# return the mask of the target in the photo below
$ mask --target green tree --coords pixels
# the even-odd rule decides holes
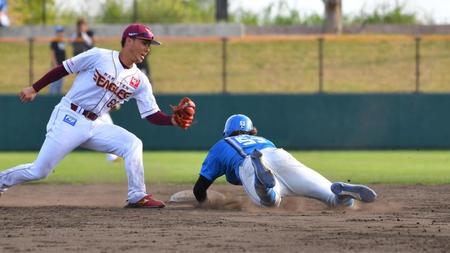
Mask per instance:
[[[241,23],[247,25],[258,25],[259,23],[259,18],[257,14],[251,11],[246,10],[241,8],[238,8],[235,13],[233,13],[229,12],[229,22],[234,23]]]
[[[215,0],[154,0],[150,1],[146,0],[137,0],[137,16],[139,22],[148,23],[210,23],[214,22],[214,16]],[[104,8],[104,12],[100,14],[99,21],[106,23],[127,23],[131,21],[133,16],[133,8],[125,8],[124,0],[106,0]]]
[[[25,25],[36,24],[44,24],[44,20],[46,24],[52,24],[55,17],[55,0],[16,0],[14,1],[9,1],[10,6],[9,10],[15,24],[20,25],[27,24]],[[45,12],[44,9],[44,3],[45,5]]]
[[[139,11],[138,15],[140,21],[151,23],[213,23],[215,20],[214,14],[215,2],[214,0],[155,0],[151,1],[139,0]]]
[[[101,13],[99,19],[101,23],[107,23],[111,24],[118,23],[126,23],[130,22],[131,18],[131,10],[126,8],[125,7],[123,0],[107,0],[102,8],[105,12]]]
[[[278,2],[269,4],[267,7],[266,6],[260,14],[255,13],[251,11],[244,10],[240,8],[235,13],[231,13],[231,22],[237,22],[242,23],[248,25],[275,25],[279,26],[298,25],[318,25],[322,24],[324,19],[321,15],[317,14],[306,15],[303,17],[301,16],[300,11],[290,6],[289,5],[286,0],[282,0]]]
[[[374,9],[372,13],[366,13],[363,8],[359,15],[352,19],[350,19],[350,23],[357,24],[419,24],[421,23],[417,17],[417,13],[407,13],[405,9],[405,3],[396,2],[394,6],[387,3],[383,3],[378,6]]]

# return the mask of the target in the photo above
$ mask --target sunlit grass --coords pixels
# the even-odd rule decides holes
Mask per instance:
[[[445,184],[450,183],[450,151],[293,151],[292,154],[300,161],[332,181],[348,181],[356,183],[418,184]],[[112,163],[107,162],[104,154],[91,152],[76,152],[70,154],[58,165],[54,173],[40,183],[107,183],[126,182],[126,176],[123,161]],[[146,181],[162,183],[194,183],[198,176],[202,162],[206,155],[206,151],[183,151],[178,152],[160,151],[146,151],[144,155],[145,173]],[[38,153],[32,152],[1,152],[0,157],[0,171],[16,165],[33,161]],[[223,176],[218,182],[225,182]]]
[[[415,41],[412,36],[394,40],[387,36],[381,38],[375,37],[354,36],[349,38],[325,40],[323,54],[323,86],[325,92],[414,92],[416,82],[415,75]],[[257,40],[235,39],[229,41],[227,47],[226,88],[228,92],[244,92],[308,93],[317,92],[319,88],[319,79],[318,40],[314,38],[306,39],[281,39]],[[149,59],[155,93],[217,93],[223,91],[222,43],[220,39],[202,40],[170,40],[164,41],[162,46],[152,48],[152,52]],[[423,39],[421,45],[421,87],[424,92],[450,92],[450,75],[447,69],[450,57],[450,40]],[[16,93],[23,87],[29,84],[29,50],[27,42],[4,42],[0,43],[0,52],[2,59],[0,66],[0,93]],[[34,44],[33,82],[37,80],[50,69],[49,50],[48,42],[38,41]],[[97,46],[119,50],[120,46],[118,40],[98,41]],[[70,87],[73,77],[69,77],[63,87],[66,92]],[[72,50],[68,43],[67,52],[70,57]]]

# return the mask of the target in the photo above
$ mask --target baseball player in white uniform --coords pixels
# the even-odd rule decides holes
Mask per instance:
[[[241,114],[236,114],[229,117],[225,124],[222,138],[210,150],[202,165],[199,177],[194,187],[193,192],[201,206],[208,206],[207,189],[218,177],[225,175],[228,182],[235,185],[242,185],[247,194],[254,203],[260,206],[275,207],[279,206],[282,198],[286,196],[304,196],[319,200],[331,207],[338,206],[353,207],[355,199],[364,202],[374,202],[377,196],[375,191],[364,185],[357,185],[340,182],[333,183],[315,171],[302,164],[286,151],[275,146],[270,140],[256,135],[257,131],[249,117]]]
[[[10,187],[25,182],[43,179],[48,176],[65,156],[77,147],[81,147],[102,152],[116,154],[124,159],[128,181],[128,203],[126,207],[138,207],[161,208],[165,206],[164,202],[156,199],[147,193],[144,180],[143,153],[143,145],[140,139],[125,129],[116,125],[95,120],[117,104],[120,104],[132,98],[136,100],[141,118],[145,118],[153,124],[162,125],[176,125],[186,129],[191,125],[195,111],[195,104],[190,110],[190,115],[186,116],[176,114],[168,115],[160,111],[152,91],[152,87],[147,77],[136,67],[135,63],[141,62],[150,51],[150,45],[159,45],[149,27],[141,24],[132,24],[125,29],[122,36],[122,48],[120,52],[106,49],[94,48],[67,60],[49,72],[30,87],[24,88],[19,95],[22,102],[31,102],[40,90],[52,82],[70,74],[78,74],[71,88],[54,109],[48,122],[46,138],[35,161],[31,163],[19,165],[1,172],[0,177],[0,192],[4,192]],[[184,105],[187,97],[183,101]]]

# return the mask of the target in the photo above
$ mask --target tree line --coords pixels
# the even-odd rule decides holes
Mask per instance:
[[[107,0],[102,3],[99,12],[92,16],[84,15],[92,5],[92,1],[80,0],[81,11],[72,10],[56,4],[55,0],[16,0],[10,2],[10,15],[16,25],[39,24],[46,24],[50,25],[57,24],[72,24],[74,19],[80,16],[88,17],[90,21],[98,23],[121,24],[135,22],[168,24],[181,23],[215,23],[215,0],[132,0]],[[227,23],[241,23],[247,25],[277,26],[300,25],[322,25],[324,21],[323,14],[317,13],[303,15],[302,11],[290,6],[286,0],[279,0],[271,3],[258,13],[246,9],[228,10],[229,16]],[[396,1],[393,5],[382,3],[369,12],[363,9],[357,15],[349,16],[343,16],[343,25],[364,24],[414,24],[433,23],[432,17],[420,20],[417,13],[406,11],[406,3]]]

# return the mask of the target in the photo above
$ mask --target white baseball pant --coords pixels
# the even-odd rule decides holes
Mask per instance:
[[[273,188],[275,194],[274,206],[279,206],[282,197],[289,196],[302,196],[316,199],[330,206],[336,206],[340,205],[353,206],[353,199],[347,199],[344,201],[332,192],[330,188],[332,183],[320,174],[304,165],[297,160],[290,154],[283,149],[275,148],[267,148],[261,150],[263,163],[271,170],[275,177],[275,187]],[[252,164],[250,156],[247,156],[240,168],[239,175],[245,190],[254,203],[261,206],[261,199],[258,195],[255,189],[255,170]]]
[[[112,119],[109,113],[104,113],[104,114],[99,117],[98,117],[96,121],[100,121],[106,124],[114,124]],[[109,154],[106,154],[106,159],[108,162],[112,162],[116,161],[119,157],[116,155],[111,153],[107,153]]]
[[[144,179],[143,156],[142,158],[143,146],[141,140],[131,133],[123,128],[113,124],[106,124],[99,121],[92,121],[86,118],[82,115],[70,109],[70,101],[66,98],[64,98],[54,109],[47,125],[47,131],[46,138],[36,159],[33,163],[19,165],[4,171],[0,172],[0,191],[4,191],[8,188],[24,182],[38,180],[45,178],[53,171],[56,166],[66,155],[79,146],[89,149],[102,152],[115,154],[124,158],[126,171],[128,179],[128,201],[133,204],[143,198],[146,194],[146,189]]]

